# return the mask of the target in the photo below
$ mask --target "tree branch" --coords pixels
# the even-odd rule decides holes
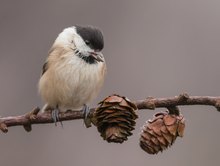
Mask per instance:
[[[177,106],[190,105],[207,105],[214,106],[219,112],[220,110],[220,97],[202,96],[189,96],[189,95],[185,93],[178,96],[173,97],[169,98],[157,98],[149,97],[143,100],[133,101],[132,102],[136,105],[139,110],[144,109],[154,109],[163,107],[168,109],[170,113],[172,113],[179,114],[179,110]],[[26,131],[31,131],[31,125],[34,124],[54,123],[50,112],[40,112],[40,108],[37,107],[27,114],[18,116],[0,117],[0,129],[4,132],[6,133],[8,131],[8,127],[17,126],[22,126],[24,127]],[[85,116],[82,110],[80,111],[68,111],[64,113],[59,113],[59,120],[61,121],[65,121],[79,119],[84,119]],[[91,108],[90,111],[89,118],[92,118],[94,112],[96,108]]]
[[[185,93],[171,98],[158,98],[148,97],[147,99],[134,102],[137,105],[138,109],[152,109],[164,107],[178,106],[189,105],[207,105],[214,106],[219,112],[220,110],[220,97],[202,96],[189,96],[189,95]]]

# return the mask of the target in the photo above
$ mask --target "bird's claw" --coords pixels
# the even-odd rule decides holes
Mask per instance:
[[[85,125],[87,128],[91,127],[91,121],[89,117],[90,109],[89,108],[85,103],[83,107],[84,117],[84,121]]]
[[[57,108],[55,109],[51,112],[51,114],[52,118],[55,124],[56,127],[57,125],[57,121],[58,123],[60,121],[61,125],[63,128],[62,120],[61,122],[60,120],[59,117],[59,112],[60,112],[58,108]]]

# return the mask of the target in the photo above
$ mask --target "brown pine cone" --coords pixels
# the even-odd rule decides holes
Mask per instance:
[[[150,154],[157,154],[160,150],[161,152],[173,144],[177,137],[178,136],[183,137],[184,130],[185,126],[185,120],[183,116],[184,115],[178,115],[170,114],[167,112],[162,112],[154,115],[154,117],[152,120],[148,120],[142,129],[140,141],[140,147],[145,151]]]
[[[125,141],[125,139],[126,141],[128,136],[132,135],[131,131],[134,129],[135,123],[136,125],[135,119],[137,119],[137,114],[136,116],[135,110],[137,109],[136,105],[131,102],[130,100],[125,97],[122,97],[118,95],[113,95],[108,97],[99,103],[100,104],[98,108],[96,110],[94,115],[95,121],[96,122],[93,121],[97,127],[97,128],[104,140],[106,140],[109,142],[121,143]]]

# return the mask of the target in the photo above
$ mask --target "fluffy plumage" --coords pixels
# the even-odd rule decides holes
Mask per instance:
[[[41,77],[39,81],[39,91],[42,98],[47,104],[48,107],[57,108],[61,111],[72,110],[77,110],[82,108],[84,104],[87,104],[97,96],[101,88],[104,81],[104,77],[106,72],[106,66],[104,58],[100,51],[101,51],[104,45],[103,38],[101,31],[96,28],[92,27],[84,27],[77,26],[73,27],[67,28],[62,32],[60,33],[49,52],[49,55],[46,62],[43,67],[43,72]],[[79,32],[82,28],[84,32],[80,33]],[[86,39],[84,33],[86,33]]]

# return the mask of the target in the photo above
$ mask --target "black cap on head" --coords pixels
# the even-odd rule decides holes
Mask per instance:
[[[79,25],[75,26],[76,28],[77,33],[81,36],[87,45],[91,48],[95,50],[102,50],[104,46],[104,42],[102,32],[98,29],[94,27],[90,26],[77,26]]]

